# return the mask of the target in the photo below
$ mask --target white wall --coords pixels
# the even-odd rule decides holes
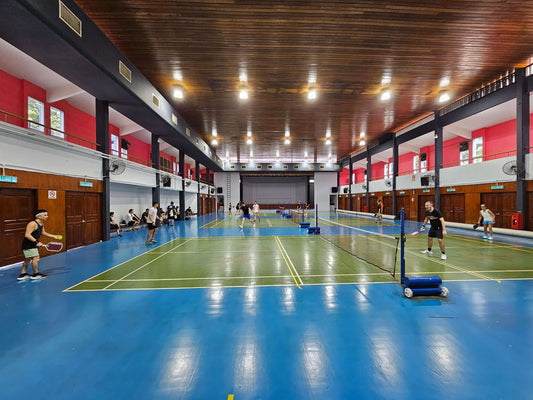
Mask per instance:
[[[152,188],[142,186],[138,186],[115,183],[110,183],[110,211],[115,212],[114,220],[120,223],[122,220],[126,220],[129,208],[133,208],[136,215],[140,217],[146,208],[150,208],[152,205]]]
[[[223,191],[222,196],[224,196],[224,211],[227,212],[230,202],[234,208],[240,199],[241,201],[240,186],[240,172],[216,172],[214,175],[214,181],[215,187],[222,187]],[[229,200],[228,198],[228,181],[229,183],[230,191]]]
[[[337,172],[316,172],[314,175],[314,201],[318,206],[319,212],[330,212],[330,200],[331,188],[337,185]]]
[[[507,175],[503,172],[502,168],[505,163],[509,161],[515,161],[517,157],[507,157],[499,159],[486,161],[480,163],[472,164],[441,169],[440,182],[440,186],[454,186],[486,183],[499,182],[507,182],[516,180],[516,175]]]

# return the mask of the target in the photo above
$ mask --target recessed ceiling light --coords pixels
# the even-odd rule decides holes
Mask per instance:
[[[439,97],[439,103],[443,103],[450,100],[450,96],[448,92],[442,92]]]
[[[389,85],[391,82],[391,76],[389,75],[384,75],[382,78],[381,85]]]
[[[285,137],[290,137],[290,131],[286,130],[285,133]]]
[[[391,93],[389,89],[388,89],[381,91],[381,100],[384,101],[389,100],[391,97]]]
[[[213,128],[212,131],[212,136],[216,137],[218,134],[216,128]]]
[[[366,134],[364,131],[360,133],[360,138],[364,138],[366,135]]]
[[[249,129],[247,132],[247,137],[252,137],[252,133]]]
[[[248,144],[252,144],[253,141],[252,138],[248,138],[246,142]]]
[[[239,76],[239,81],[242,82],[247,82],[247,73],[245,72],[241,72]]]
[[[183,88],[179,87],[176,87],[174,90],[173,95],[174,97],[179,99],[183,99],[184,95]]]
[[[241,88],[239,94],[239,98],[242,99],[248,99],[248,93],[246,89],[245,88]]]
[[[331,145],[331,140],[329,139],[326,140],[326,145]]]
[[[361,140],[359,143],[360,146],[365,146],[366,145],[366,141],[365,140]]]
[[[181,71],[178,70],[173,72],[173,76],[174,80],[179,82],[183,81],[183,76]]]
[[[442,77],[439,83],[440,88],[441,87],[445,87],[449,86],[450,82],[450,78],[448,77]]]
[[[218,144],[218,140],[214,138],[213,138],[211,142],[212,145],[217,146]]]
[[[317,93],[316,88],[311,88],[308,93],[308,98],[309,100],[313,100],[317,98]]]
[[[330,138],[331,136],[331,130],[329,127],[326,132],[326,138]]]
[[[291,143],[290,139],[286,138],[288,139],[285,139],[284,143],[287,145]]]

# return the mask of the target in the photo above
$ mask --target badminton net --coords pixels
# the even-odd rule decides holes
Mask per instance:
[[[399,258],[398,253],[400,238],[392,236],[374,233],[368,231],[360,230],[357,234],[347,235],[321,235],[322,239],[349,254],[390,274],[395,278],[396,265]]]

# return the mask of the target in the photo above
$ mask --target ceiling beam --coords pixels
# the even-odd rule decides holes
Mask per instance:
[[[82,94],[87,93],[81,89],[77,86],[71,83],[69,83],[62,86],[47,90],[47,103],[54,103],[58,101],[65,100],[72,97]]]

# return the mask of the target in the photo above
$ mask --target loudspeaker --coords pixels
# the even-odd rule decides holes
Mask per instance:
[[[332,187],[331,189],[331,193],[337,193],[338,191],[338,187]]]
[[[469,143],[468,141],[464,141],[459,144],[459,150],[460,152],[465,151],[467,151],[469,148]]]
[[[429,177],[427,176],[423,176],[419,179],[421,179],[421,186],[429,186]]]
[[[131,143],[126,140],[127,139],[121,138],[121,148],[125,149],[126,151]]]
[[[427,158],[427,154],[425,153],[421,153],[420,156],[420,161],[426,161]]]
[[[170,176],[166,176],[166,175],[162,177],[163,187],[170,187],[171,185],[171,180]]]
[[[344,193],[348,193],[349,189],[350,188],[346,187],[343,189]]]
[[[223,192],[223,187],[217,187],[217,192],[218,194],[222,194]]]

